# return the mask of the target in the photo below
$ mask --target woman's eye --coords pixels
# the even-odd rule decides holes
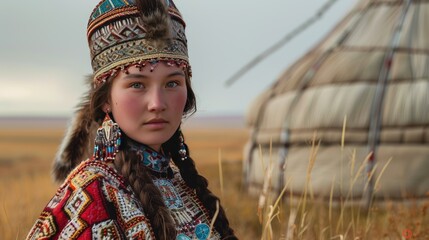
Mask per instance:
[[[168,88],[173,88],[179,85],[176,81],[170,81],[172,82],[168,82],[166,86]]]
[[[133,83],[132,82],[131,87],[134,88],[138,89],[143,88],[143,84],[139,83]]]

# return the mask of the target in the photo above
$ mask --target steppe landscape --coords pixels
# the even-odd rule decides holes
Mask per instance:
[[[198,124],[195,128],[185,127],[184,132],[193,157],[197,162],[198,170],[209,179],[211,188],[220,198],[230,219],[231,224],[240,239],[429,239],[429,219],[428,214],[429,202],[406,204],[388,203],[383,207],[374,206],[368,213],[357,207],[334,207],[330,204],[320,203],[310,198],[302,198],[299,205],[289,204],[286,190],[284,201],[275,202],[275,198],[258,205],[258,196],[251,196],[246,193],[242,183],[243,148],[249,136],[249,131],[242,126],[216,127],[214,123],[207,127]],[[55,192],[58,185],[53,182],[50,174],[52,162],[65,130],[65,125],[61,123],[42,125],[20,124],[15,122],[4,125],[0,130],[0,240],[24,239],[35,219]],[[301,204],[304,200],[307,204]]]

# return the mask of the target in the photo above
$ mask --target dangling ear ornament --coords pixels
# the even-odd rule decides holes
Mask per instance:
[[[101,126],[97,130],[95,141],[94,148],[93,158],[99,160],[109,162],[113,162],[115,158],[116,154],[119,150],[119,147],[121,143],[121,132],[118,124],[112,121],[108,113],[106,111],[106,115]]]
[[[179,154],[180,156],[182,161],[183,161],[187,160],[188,156],[187,155],[186,147],[184,142],[184,138],[182,133],[179,129],[180,133],[179,134],[180,144]]]

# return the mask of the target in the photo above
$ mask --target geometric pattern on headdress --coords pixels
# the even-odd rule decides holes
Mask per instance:
[[[171,0],[167,0],[165,4],[171,21],[169,25],[170,35],[169,39],[153,39],[147,37],[147,27],[143,21],[139,11],[133,0],[102,0],[95,8],[90,17],[88,24],[87,34],[91,57],[91,62],[94,73],[95,85],[105,81],[110,76],[128,65],[161,60],[166,60],[176,62],[177,64],[186,68],[188,74],[191,75],[188,58],[187,41],[185,33],[185,23],[179,11]]]

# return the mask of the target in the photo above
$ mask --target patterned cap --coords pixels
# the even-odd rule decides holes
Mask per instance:
[[[115,74],[121,69],[123,69],[133,64],[139,64],[143,65],[163,60],[175,63],[180,66],[185,67],[189,75],[191,75],[188,58],[187,43],[185,32],[185,23],[179,11],[171,0],[148,0],[144,1],[134,0],[102,0],[95,8],[90,17],[87,29],[87,34],[91,57],[91,62],[94,73],[94,84],[98,85],[105,82],[107,78]],[[164,23],[159,18],[149,19],[141,12],[147,3],[147,8],[153,8],[154,1],[164,7],[165,14]],[[167,29],[167,35],[162,35],[150,31],[156,31],[163,28]],[[152,14],[156,17],[159,12]],[[167,24],[164,26],[158,26],[163,24]],[[140,8],[136,5],[140,4]]]

